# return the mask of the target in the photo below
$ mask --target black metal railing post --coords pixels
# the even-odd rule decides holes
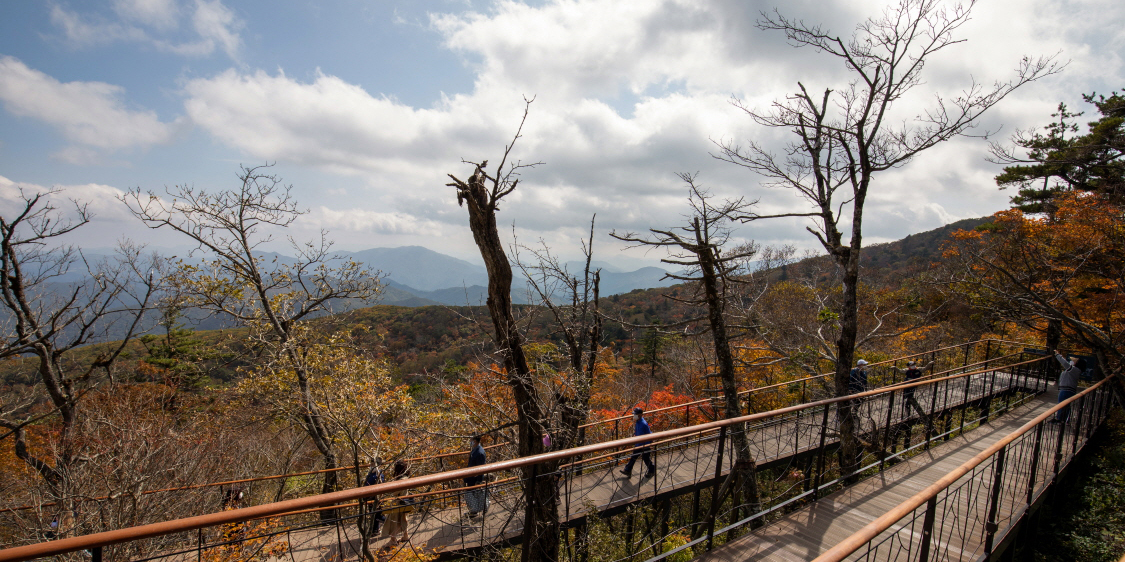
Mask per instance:
[[[924,449],[929,450],[933,432],[934,430],[934,419],[935,421],[937,390],[936,385],[930,384],[931,397],[931,401],[929,415],[929,421],[926,425],[925,442]]]
[[[724,445],[727,433],[727,426],[722,426],[720,430],[715,469],[714,476],[715,481],[712,488],[711,507],[709,511],[708,520],[707,543],[706,550],[709,551],[713,548],[713,542],[715,522],[719,506],[719,497],[724,449]]]
[[[814,475],[814,479],[812,497],[814,501],[818,499],[819,489],[821,478],[824,468],[825,458],[824,460],[827,425],[829,414],[831,407],[826,404],[822,418],[822,424],[817,455],[816,473]]]
[[[965,420],[969,403],[970,385],[970,381],[971,377],[965,377],[964,395],[961,407],[961,416],[959,433],[963,434],[964,432]]]
[[[998,529],[996,518],[999,502],[1006,456],[1007,446],[1003,446],[998,452],[994,467],[994,480],[991,495],[988,516],[985,525],[985,538],[984,551],[985,561],[990,559],[994,544],[995,534]]]
[[[1027,490],[1027,504],[1029,509],[1033,502],[1041,450],[1044,422],[1042,422],[1036,425],[1035,443],[1033,447],[1029,472],[1029,480]]]
[[[890,392],[888,400],[887,414],[882,443],[882,451],[880,456],[879,471],[881,472],[884,470],[885,462],[887,455],[887,448],[892,422],[892,415],[894,411],[896,392]]]
[[[991,409],[992,401],[995,390],[995,385],[996,371],[993,370],[988,373],[990,374],[988,390],[984,395],[983,400],[983,423],[987,423],[991,416]]]
[[[929,562],[929,557],[935,519],[936,520],[937,500],[936,495],[932,497],[927,501],[927,507],[923,523],[922,534],[922,540],[919,552],[919,562]]]
[[[1061,465],[1063,444],[1065,437],[1066,424],[1061,422],[1056,425],[1058,425],[1058,432],[1056,438],[1053,472],[1053,478],[1057,478]]]
[[[1070,408],[1072,411],[1077,410],[1077,417],[1074,421],[1075,426],[1071,451],[1071,458],[1075,455],[1077,450],[1081,434],[1083,415],[1087,401],[1086,396],[1082,396],[1076,403],[1072,403],[1072,406],[1078,406]]]

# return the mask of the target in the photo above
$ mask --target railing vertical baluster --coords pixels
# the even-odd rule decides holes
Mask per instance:
[[[962,373],[966,365],[967,367],[971,346],[971,341],[964,344],[965,348],[962,369]]]
[[[927,501],[927,507],[922,530],[922,541],[919,553],[919,562],[928,562],[934,524],[936,519],[937,501],[936,494]]]
[[[92,553],[91,562],[102,562],[103,558],[103,547],[97,546],[92,549]]]
[[[984,403],[985,406],[983,414],[984,419],[982,423],[987,423],[991,416],[991,406],[993,397],[995,390],[995,386],[996,370],[994,369],[990,372],[989,385],[988,390],[985,394]],[[987,360],[985,368],[987,369]]]
[[[807,402],[807,378],[802,380],[801,403],[803,404]]]
[[[1027,491],[1027,504],[1029,509],[1033,502],[1041,450],[1044,422],[1040,422],[1036,427],[1035,443],[1033,449],[1029,474],[1029,479]]]
[[[930,448],[930,442],[933,435],[936,406],[937,402],[936,400],[938,392],[937,391],[936,384],[929,385],[931,393],[931,402],[929,416],[929,421],[926,425],[925,442],[924,449],[927,450]]]
[[[197,535],[197,561],[201,561],[201,556],[203,541],[203,528],[199,528]]]
[[[882,445],[882,452],[879,465],[879,472],[883,471],[887,454],[886,453],[892,421],[892,415],[894,411],[895,399],[896,392],[890,392],[888,400],[887,415],[886,424],[884,430]]]
[[[821,476],[824,470],[824,458],[826,434],[830,405],[825,405],[822,419],[822,423],[817,454],[817,458],[816,471],[814,475],[814,479],[812,497],[814,501],[818,498]]]
[[[991,495],[988,516],[985,525],[985,537],[984,552],[985,560],[990,560],[992,551],[994,544],[995,534],[998,529],[996,518],[999,502],[1006,456],[1007,446],[1003,446],[998,452],[994,467],[994,480]]]
[[[1058,423],[1058,430],[1055,447],[1054,461],[1053,474],[1053,478],[1057,478],[1060,468],[1062,457],[1062,451],[1065,435],[1066,423]]]
[[[710,551],[713,546],[714,529],[717,512],[719,508],[719,500],[720,482],[725,442],[727,433],[727,426],[722,426],[720,430],[714,477],[715,482],[712,489],[711,506],[708,516],[708,534],[706,550]]]
[[[961,407],[961,416],[959,433],[963,434],[964,432],[965,420],[968,408],[970,389],[970,381],[971,377],[965,377],[964,395]]]
[[[1077,410],[1077,418],[1074,420],[1075,426],[1071,451],[1071,457],[1075,456],[1078,446],[1079,440],[1081,433],[1081,429],[1083,418],[1083,413],[1087,402],[1085,394],[1075,402],[1072,406],[1071,411]]]

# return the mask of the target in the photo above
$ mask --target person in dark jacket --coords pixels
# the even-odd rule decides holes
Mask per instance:
[[[902,407],[904,416],[909,415],[911,407],[925,423],[928,431],[932,431],[932,421],[918,402],[915,396],[916,387],[911,387],[903,390],[903,400]],[[920,366],[914,361],[909,361],[906,369],[896,369],[905,375],[905,382],[910,383],[918,380],[923,376],[925,369],[929,368],[933,362]]]
[[[486,487],[482,486],[465,491],[465,498],[469,511],[469,517],[472,518],[487,512],[489,502]],[[470,450],[468,462],[468,467],[480,466],[487,463],[486,453],[481,444],[481,436],[473,436],[470,441]],[[483,485],[485,479],[484,475],[465,477],[464,482],[466,487]]]
[[[1055,349],[1055,357],[1062,366],[1063,371],[1059,376],[1057,383],[1059,389],[1058,396],[1058,402],[1060,403],[1076,394],[1079,379],[1086,367],[1085,359],[1078,359],[1074,357],[1066,358]],[[1055,423],[1064,423],[1069,419],[1070,404],[1057,411],[1051,421]]]
[[[645,479],[655,476],[655,465],[651,458],[650,451],[651,440],[635,445],[634,451],[626,465],[620,473],[627,477],[631,477],[632,469],[637,459],[641,458],[648,470],[644,476]],[[644,410],[638,407],[633,409],[633,419],[635,423],[634,430],[634,436],[648,435],[652,433],[650,426],[643,416]]]
[[[385,521],[386,517],[382,510],[378,509],[379,500],[361,500],[368,513],[367,520],[369,536],[378,536],[382,525]],[[364,480],[363,486],[370,486],[384,483],[385,479],[380,467],[380,459],[376,457],[372,460],[370,469]]]
[[[849,394],[855,394],[866,391],[868,382],[867,367],[868,361],[861,359],[856,362],[856,367],[851,370],[849,374],[848,386]]]

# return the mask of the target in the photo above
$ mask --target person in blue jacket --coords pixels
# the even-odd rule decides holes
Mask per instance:
[[[638,457],[642,459],[647,468],[644,478],[649,478],[655,475],[655,465],[651,458],[650,449],[651,440],[635,445],[634,451],[630,457],[629,461],[620,473],[627,477],[631,477],[632,469]],[[650,426],[643,416],[644,412],[642,408],[636,407],[633,411],[633,419],[635,423],[634,430],[634,436],[648,435],[652,433]]]
[[[480,514],[487,512],[489,503],[486,487],[481,486],[465,492],[465,497],[469,512],[469,517],[474,518]],[[487,463],[486,453],[481,444],[481,436],[473,436],[470,441],[471,448],[468,460],[468,468],[483,465]],[[484,483],[485,477],[482,475],[464,478],[465,487],[476,486]]]
[[[1085,370],[1086,366],[1085,359],[1071,357],[1067,359],[1055,349],[1055,357],[1062,366],[1064,370],[1060,374],[1057,383],[1059,389],[1058,396],[1058,402],[1060,403],[1076,394],[1078,382],[1081,375]],[[1068,405],[1056,412],[1056,416],[1051,421],[1055,423],[1066,422],[1069,417],[1070,406]]]

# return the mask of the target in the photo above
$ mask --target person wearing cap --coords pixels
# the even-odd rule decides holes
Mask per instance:
[[[624,468],[621,472],[626,478],[631,477],[632,469],[638,457],[643,461],[647,468],[644,478],[649,478],[655,475],[655,465],[651,458],[650,451],[651,440],[634,445],[634,450],[629,460]],[[642,408],[636,407],[633,411],[633,419],[635,423],[634,430],[634,436],[648,435],[652,433],[650,426],[643,416],[644,412]]]
[[[1055,358],[1063,366],[1063,371],[1059,376],[1057,383],[1059,389],[1058,396],[1058,403],[1063,402],[1076,394],[1079,378],[1086,368],[1086,360],[1071,356],[1069,360],[1055,349]],[[1055,417],[1049,420],[1054,423],[1065,423],[1069,417],[1070,406],[1068,405],[1057,411]]]
[[[863,392],[867,389],[867,367],[868,361],[861,359],[856,362],[856,367],[851,370],[849,374],[848,386],[849,394],[855,394]]]

